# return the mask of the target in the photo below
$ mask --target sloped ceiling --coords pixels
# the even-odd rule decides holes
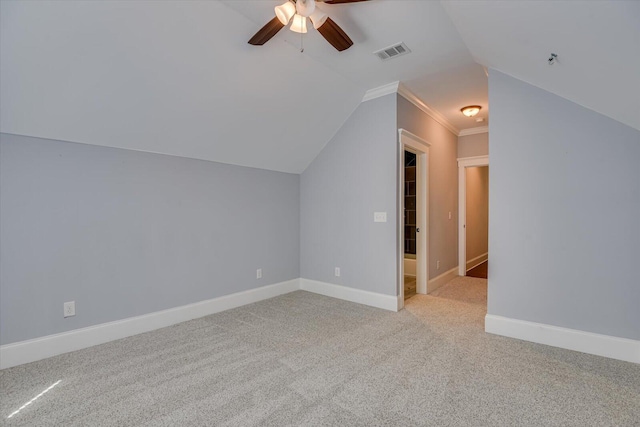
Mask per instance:
[[[55,1],[51,2],[2,2],[1,79],[1,130],[5,132],[77,142],[170,154],[288,172],[301,172],[357,105],[364,89],[319,64],[307,55],[300,55],[293,46],[277,41],[259,50],[247,44],[247,35],[255,30],[255,24],[218,1],[88,2]]]
[[[445,116],[459,130],[487,125],[462,116],[458,109],[471,103],[484,106],[480,116],[488,119],[487,80],[483,66],[493,67],[636,127],[640,127],[639,103],[638,6],[629,2],[503,2],[456,2],[377,0],[346,5],[319,5],[350,35],[355,44],[345,52],[336,52],[313,28],[303,37],[304,53],[300,53],[301,36],[284,29],[263,47],[249,46],[246,41],[273,16],[273,8],[284,0],[98,1],[0,1],[0,131],[17,134],[169,154],[294,173],[302,172],[351,114],[367,90],[399,80],[422,101]],[[371,52],[404,41],[413,53],[387,62],[382,62]],[[559,54],[559,63],[551,68],[545,59],[552,50]]]
[[[336,51],[313,29],[304,36],[305,53],[300,53],[300,36],[285,29],[261,48],[247,44],[247,40],[273,16],[273,8],[283,0],[271,1],[101,1],[1,2],[0,72],[0,128],[2,132],[177,155],[294,173],[302,172],[357,106],[368,89],[399,80],[434,108],[453,109],[455,125],[462,128],[470,122],[457,111],[464,103],[486,102],[486,80],[480,66],[475,63],[439,2],[374,0],[350,5],[320,5],[352,38],[356,45],[342,53]],[[445,98],[437,81],[447,82],[449,69],[479,77],[478,100],[455,85]],[[414,53],[393,61],[382,62],[371,52],[400,41],[406,42]],[[434,75],[433,82],[423,82],[424,75]]]
[[[442,2],[476,61],[484,66],[496,69],[640,130],[640,0],[593,1],[495,1],[467,0],[463,1]],[[558,55],[557,63],[549,67],[547,60],[552,52]]]

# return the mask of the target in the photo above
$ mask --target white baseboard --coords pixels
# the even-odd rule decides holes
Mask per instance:
[[[300,289],[299,279],[292,280],[182,306],[138,316],[79,329],[15,343],[0,346],[0,369],[7,368],[108,342],[157,329],[267,299],[291,292]]]
[[[538,323],[520,320],[487,314],[485,318],[485,331],[494,334],[557,347],[620,360],[640,364],[640,341],[582,331]]]
[[[432,279],[428,281],[427,288],[427,293],[430,293],[441,287],[458,276],[458,266],[453,268]]]
[[[399,297],[392,295],[388,295],[371,292],[339,285],[302,278],[300,281],[300,289],[327,296],[388,310],[393,311],[397,311],[400,304]]]
[[[488,260],[488,252],[485,253],[480,255],[466,262],[466,270],[467,272],[477,266]]]
[[[3,369],[82,349],[153,330],[271,298],[301,289],[323,295],[393,311],[397,311],[403,306],[399,296],[386,295],[307,279],[295,279],[279,283],[178,307],[61,333],[0,346],[0,369]]]

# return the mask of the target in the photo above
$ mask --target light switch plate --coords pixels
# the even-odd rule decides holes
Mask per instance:
[[[387,213],[385,212],[374,212],[374,222],[387,222]]]

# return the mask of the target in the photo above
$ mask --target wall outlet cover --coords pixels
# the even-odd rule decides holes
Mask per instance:
[[[335,267],[334,273],[336,277],[340,277],[341,271],[340,273],[340,269],[339,267]]]
[[[262,269],[260,268],[256,270],[256,277],[257,279],[261,279],[262,277]]]
[[[69,302],[65,302],[63,306],[63,314],[65,318],[75,316],[75,301],[71,301]]]

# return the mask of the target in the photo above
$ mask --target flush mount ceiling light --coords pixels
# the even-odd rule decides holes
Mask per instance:
[[[460,110],[465,116],[469,117],[473,117],[478,114],[482,107],[477,105],[471,105],[473,106],[468,106],[464,107]]]
[[[346,33],[329,17],[316,7],[316,2],[320,2],[326,4],[331,4],[354,3],[369,0],[289,0],[284,3],[275,7],[275,17],[262,28],[249,40],[249,44],[256,45],[263,45],[279,32],[282,28],[291,22],[290,30],[299,33],[307,33],[307,17],[311,20],[314,28],[335,48],[339,51],[347,50],[353,43]]]

